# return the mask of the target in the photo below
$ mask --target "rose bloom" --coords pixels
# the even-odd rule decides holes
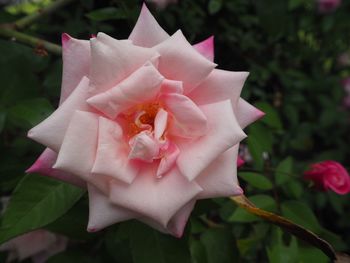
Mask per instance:
[[[17,237],[5,243],[0,246],[0,251],[9,251],[7,262],[17,260],[21,261],[27,258],[31,258],[34,263],[43,263],[47,261],[47,259],[56,254],[65,250],[67,243],[67,239],[61,235],[57,235],[48,231],[39,229],[25,234]]]
[[[318,0],[318,10],[323,13],[326,13],[334,11],[340,6],[341,2],[341,0]]]
[[[339,163],[334,161],[329,160],[325,161],[311,165],[310,169],[304,173],[304,179],[310,180],[314,182],[316,188],[324,191],[331,190],[338,194],[346,194],[350,192],[350,177],[348,173],[343,166]]]
[[[240,141],[246,137],[242,129],[264,114],[239,97],[248,73],[219,70],[213,62],[213,37],[192,47],[180,30],[170,36],[162,29],[144,5],[135,27],[127,40],[117,40],[101,32],[88,41],[75,39],[66,34],[62,35],[63,47],[63,73],[60,106],[51,116],[29,131],[28,137],[48,147],[28,172],[39,172],[80,185],[86,185],[89,193],[89,213],[88,232],[96,231],[115,223],[135,218],[164,232],[180,237],[197,199],[229,196],[243,194],[238,184],[236,173],[237,154]]]

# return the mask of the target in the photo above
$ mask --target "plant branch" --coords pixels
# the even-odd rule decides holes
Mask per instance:
[[[46,50],[52,53],[57,55],[61,55],[62,50],[60,46],[44,40],[19,32],[10,28],[11,27],[7,28],[1,25],[0,30],[0,37],[21,43],[22,43],[35,48],[42,49]]]
[[[241,196],[236,196],[229,198],[233,201],[240,207],[244,209],[248,212],[272,223],[278,226],[299,238],[316,247],[323,251],[331,260],[339,260],[336,262],[350,262],[348,261],[341,261],[346,258],[349,259],[347,255],[341,255],[335,252],[334,248],[326,241],[322,239],[312,232],[293,222],[283,217],[278,215],[261,209],[255,206],[248,198],[243,195],[239,195]]]
[[[54,12],[55,11],[65,5],[75,0],[56,0],[56,1],[34,13],[28,15],[18,20],[13,24],[16,29],[20,30],[32,24],[36,21],[42,17]]]

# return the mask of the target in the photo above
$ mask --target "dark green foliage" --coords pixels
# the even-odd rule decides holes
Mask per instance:
[[[350,196],[339,196],[333,193],[318,192],[302,179],[302,174],[309,164],[319,160],[331,159],[339,161],[349,169],[350,163],[350,112],[341,105],[344,95],[341,80],[350,75],[350,65],[340,65],[338,59],[341,54],[350,52],[350,0],[344,0],[339,9],[329,14],[319,14],[314,0],[178,0],[178,4],[169,6],[163,10],[151,9],[162,26],[171,34],[180,28],[193,44],[210,36],[215,35],[215,61],[222,69],[251,72],[241,95],[267,114],[262,120],[246,129],[249,137],[243,143],[249,148],[253,161],[242,168],[239,178],[247,196],[260,208],[280,214],[313,231],[334,245],[335,249],[350,253]],[[87,197],[83,197],[84,191],[63,183],[35,175],[25,175],[25,171],[39,155],[44,148],[26,138],[28,129],[48,116],[58,104],[61,75],[61,59],[52,55],[39,56],[33,49],[11,41],[0,40],[0,157],[0,196],[13,194],[13,199],[1,220],[0,243],[16,235],[41,227],[63,234],[74,240],[66,251],[51,258],[50,263],[62,262],[173,263],[269,262],[273,263],[328,262],[324,254],[239,208],[227,199],[204,200],[197,204],[182,239],[173,238],[134,221],[116,225],[94,234],[85,233],[88,215]],[[32,25],[25,32],[58,44],[62,31],[78,38],[88,39],[90,35],[102,31],[119,39],[126,38],[132,30],[142,3],[136,0],[79,0]],[[0,23],[13,21],[24,14],[11,14],[1,8]],[[5,262],[6,255],[1,251],[0,262]]]

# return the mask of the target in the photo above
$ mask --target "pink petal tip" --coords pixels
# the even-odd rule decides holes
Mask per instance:
[[[66,47],[68,42],[69,42],[72,37],[68,34],[66,33],[62,33],[61,37],[62,47],[64,48]]]

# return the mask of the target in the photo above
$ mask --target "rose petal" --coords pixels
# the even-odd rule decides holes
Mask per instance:
[[[249,74],[248,72],[237,72],[229,71],[214,69],[206,79],[188,95],[197,105],[208,104],[228,99],[232,99],[233,102],[237,102],[246,79]]]
[[[82,188],[86,188],[86,183],[78,177],[72,174],[67,173],[53,168],[52,167],[55,163],[57,159],[57,153],[48,148],[47,147],[35,162],[30,168],[25,171],[28,173],[37,173],[70,183],[77,186]]]
[[[195,141],[181,140],[176,141],[181,153],[177,159],[177,164],[179,169],[184,176],[190,180],[195,178],[213,161],[221,154],[233,146],[246,137],[246,135],[242,130],[238,124],[233,113],[230,100],[200,106],[200,108],[204,113],[207,118],[208,130],[206,134]]]
[[[169,171],[173,168],[176,163],[176,160],[180,152],[178,146],[177,148],[176,144],[170,142],[159,164],[157,171],[157,178],[161,178],[162,177]]]
[[[154,135],[155,139],[159,140],[163,135],[165,131],[167,124],[168,118],[168,114],[165,110],[161,109],[159,109],[155,118],[154,123]]]
[[[182,81],[180,81],[164,79],[161,88],[161,92],[164,93],[175,93],[182,94],[183,92],[183,85]]]
[[[106,91],[120,82],[148,61],[158,56],[158,53],[154,50],[147,48],[140,47],[129,44],[124,41],[120,41],[112,38],[103,33],[98,33],[97,37],[90,40],[91,46],[91,70],[90,72],[91,88],[95,94]]]
[[[245,99],[240,98],[237,103],[231,103],[233,104],[233,108],[239,124],[242,128],[242,129],[249,125],[250,124],[261,118],[265,115],[265,113],[256,108],[244,100]]]
[[[172,113],[175,120],[169,123],[169,133],[177,136],[186,137],[197,137],[206,134],[207,130],[207,119],[205,115],[197,106],[194,102],[184,95],[172,93],[173,94],[162,94],[159,99],[163,102],[167,110]]]
[[[143,4],[139,17],[131,34],[130,33],[129,39],[132,40],[133,44],[144,47],[152,47],[169,38],[169,35],[163,30],[150,12],[145,4]]]
[[[59,152],[57,160],[53,168],[62,170],[76,175],[85,180],[94,184],[100,189],[107,191],[108,187],[105,180],[97,175],[91,173],[95,160],[97,144],[99,123],[99,116],[96,114],[80,111],[76,111],[72,117],[71,121],[67,129],[62,146]]]
[[[195,205],[196,201],[196,200],[193,199],[180,209],[171,219],[168,224],[167,229],[171,234],[178,238],[181,238],[183,234],[185,226]]]
[[[182,80],[184,85],[184,93],[186,94],[194,88],[215,68],[216,64],[209,61],[197,52],[188,42],[180,30],[166,40],[154,47],[153,49],[159,52],[160,56],[158,68],[162,75],[169,79]]]
[[[62,33],[62,56],[63,64],[62,81],[61,90],[60,105],[69,96],[78,85],[82,78],[88,75],[90,70],[90,59],[91,61],[90,52],[90,45],[89,41],[76,39],[70,36],[66,33]]]
[[[159,145],[157,141],[155,141],[151,134],[147,131],[143,131],[132,138],[130,145],[131,146],[131,150],[129,154],[129,159],[141,160],[147,162],[152,162],[159,154]]]
[[[46,119],[33,128],[28,132],[28,137],[40,143],[57,152],[58,152],[61,146],[67,128],[70,122],[72,114],[77,110],[81,110],[85,111],[94,110],[84,101],[89,97],[89,93],[88,89],[89,85],[89,80],[87,77],[83,77],[80,82],[78,86],[68,98],[64,102],[61,106]]]
[[[214,61],[214,36],[211,36],[205,40],[194,45],[193,46],[197,51],[209,60],[212,61]]]
[[[203,191],[199,193],[197,197],[198,199],[213,198],[230,196],[243,194],[243,190],[239,187],[237,177],[237,166],[238,144],[222,154],[211,163],[195,180],[203,189]]]
[[[130,184],[134,179],[137,174],[139,169],[137,165],[128,159],[129,146],[124,142],[123,132],[121,128],[117,123],[107,119],[103,117],[99,117],[98,132],[98,143],[95,162],[92,169],[92,173],[108,176],[122,181]]]
[[[89,220],[87,230],[89,232],[95,232],[113,224],[134,218],[135,218],[135,214],[132,212],[125,209],[112,204],[108,197],[94,186],[88,183],[89,203]]]
[[[155,177],[157,165],[147,165],[143,170],[142,175],[136,177],[134,181],[131,185],[127,185],[116,182],[115,181],[111,182],[110,195],[111,200],[116,204],[134,211],[142,216],[150,218],[165,227],[171,218],[177,211],[201,191],[201,188],[194,182],[189,182],[181,175],[177,169],[174,169],[167,174],[160,180]]]
[[[161,84],[164,78],[151,63],[148,62],[130,75],[130,76],[116,86],[109,90],[92,97],[87,100],[89,104],[106,115],[107,116],[112,119],[116,118],[119,113],[139,103],[147,101],[157,96],[160,90]]]

